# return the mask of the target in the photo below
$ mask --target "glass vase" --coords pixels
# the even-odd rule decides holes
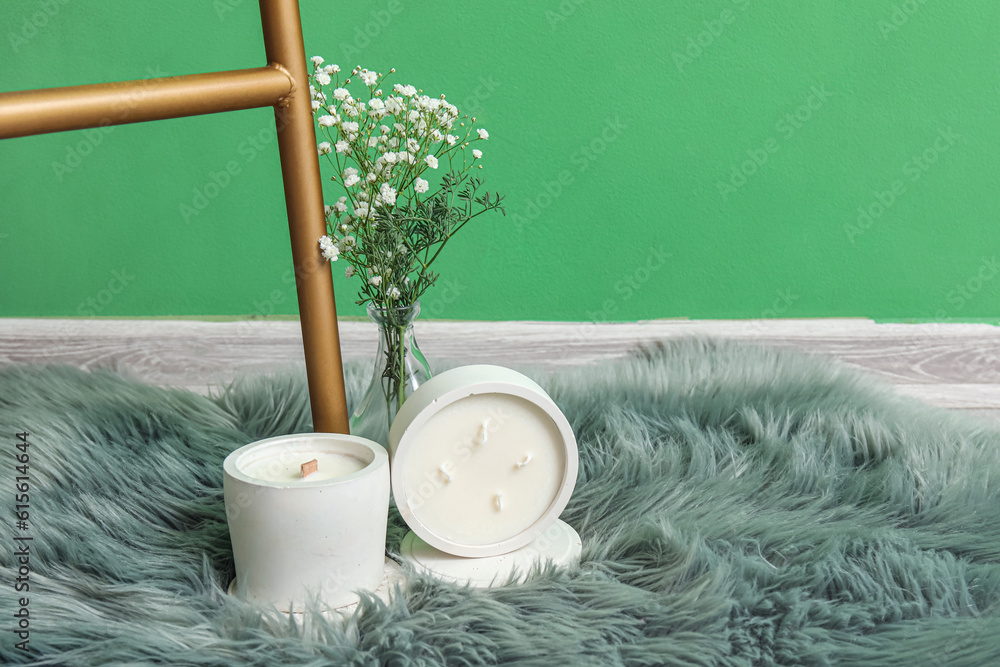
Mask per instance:
[[[379,328],[379,344],[370,384],[351,417],[350,426],[351,434],[360,436],[387,446],[389,429],[398,411],[408,396],[431,377],[429,367],[414,338],[413,323],[420,311],[420,301],[411,305],[384,309],[368,306],[368,315]]]

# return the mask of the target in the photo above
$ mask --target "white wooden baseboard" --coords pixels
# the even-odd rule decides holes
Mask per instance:
[[[643,342],[694,335],[713,336],[795,348],[831,356],[894,383],[901,392],[943,407],[983,411],[984,416],[1000,410],[1000,328],[986,324],[878,324],[866,319],[817,319],[811,320],[698,321],[663,320],[634,323],[481,322],[419,321],[417,331],[418,343],[430,359],[449,359],[553,370],[620,357]],[[238,371],[271,370],[303,362],[299,324],[292,321],[211,322],[170,320],[80,320],[0,318],[0,364],[59,363],[84,368],[107,366],[126,370],[139,379],[156,384],[185,387],[202,392],[231,380]],[[340,324],[344,360],[368,358],[376,351],[376,329],[369,322],[345,321]]]

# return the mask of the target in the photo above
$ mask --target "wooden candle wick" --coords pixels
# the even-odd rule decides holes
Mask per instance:
[[[311,474],[318,470],[318,459],[314,459],[300,465],[301,473],[301,477],[306,477]]]

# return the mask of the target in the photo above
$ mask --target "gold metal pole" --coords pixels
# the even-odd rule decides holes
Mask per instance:
[[[293,85],[286,71],[273,64],[267,67],[213,73],[57,88],[0,93],[0,139],[112,125],[116,125],[261,107],[273,106],[290,93]]]
[[[288,70],[294,85],[292,92],[275,107],[278,140],[296,280],[301,326],[314,427],[314,431],[348,433],[349,428],[338,326],[330,268],[321,258],[318,240],[326,232],[321,181],[298,2],[290,0],[259,0],[266,53],[269,63],[280,63]]]
[[[314,428],[317,432],[349,432],[349,426],[339,337],[330,268],[321,259],[317,240],[325,231],[320,175],[299,11],[297,0],[259,0],[268,66],[252,69],[41,90],[0,93],[0,139],[87,128],[165,119],[269,106],[274,106],[295,274]]]

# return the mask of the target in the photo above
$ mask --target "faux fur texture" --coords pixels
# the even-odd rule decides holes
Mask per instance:
[[[306,391],[299,375],[245,377],[216,398],[146,386],[110,372],[85,373],[64,368],[10,367],[0,370],[0,424],[4,453],[0,563],[0,658],[4,664],[73,665],[361,665],[512,664],[535,665],[997,665],[1000,656],[1000,429],[901,398],[856,372],[817,357],[726,342],[683,340],[645,349],[623,362],[561,373],[543,383],[574,425],[580,448],[580,478],[564,517],[584,538],[583,564],[573,570],[536,572],[527,584],[475,591],[414,575],[389,604],[367,599],[349,623],[328,622],[311,614],[303,626],[225,595],[233,568],[222,497],[222,461],[229,451],[258,438],[309,429]],[[30,654],[15,649],[14,536],[19,534],[12,520],[15,431],[30,431],[31,522]],[[350,397],[358,398],[367,370],[353,365],[348,376]],[[387,548],[397,550],[405,528],[393,512]]]

